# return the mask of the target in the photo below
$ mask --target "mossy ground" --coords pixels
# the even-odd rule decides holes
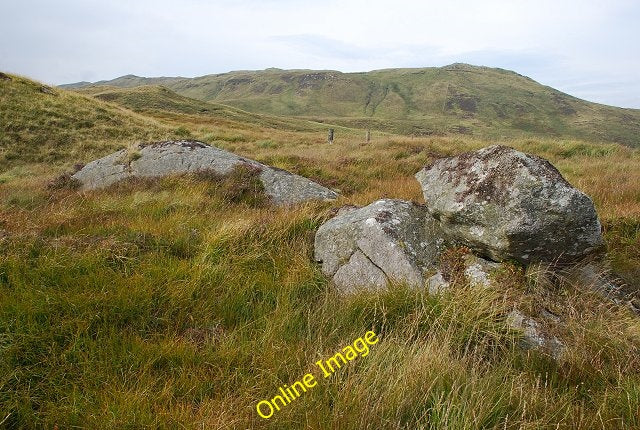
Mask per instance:
[[[558,428],[640,428],[640,320],[628,311],[574,285],[544,286],[535,276],[516,270],[501,274],[499,289],[481,290],[460,286],[439,297],[401,287],[380,294],[361,293],[345,300],[337,295],[312,259],[313,233],[334,208],[346,203],[365,204],[384,196],[422,201],[420,190],[412,175],[433,157],[458,153],[495,142],[449,137],[414,139],[376,133],[371,144],[363,145],[364,132],[339,128],[335,145],[327,145],[325,131],[300,131],[225,120],[207,115],[159,112],[139,120],[157,123],[160,131],[183,129],[182,133],[314,179],[342,191],[343,197],[332,203],[311,203],[283,209],[264,204],[247,171],[229,179],[186,177],[124,183],[105,190],[84,194],[68,188],[47,186],[52,178],[91,156],[69,150],[59,163],[39,163],[40,159],[23,158],[0,174],[0,428],[154,428],[271,429]],[[605,227],[610,259],[630,285],[640,285],[640,152],[620,146],[537,139],[501,142],[549,158],[568,180],[593,198]],[[519,296],[525,302],[540,294],[564,311],[567,353],[557,362],[542,354],[518,348],[520,333],[510,329],[504,319]],[[368,356],[359,358],[269,419],[259,418],[254,405],[311,370],[313,363],[341,349],[368,330],[375,330],[381,339]],[[54,125],[41,124],[32,130],[14,124],[18,133],[64,136]],[[66,149],[84,145],[84,136]],[[108,138],[101,155],[112,151]]]

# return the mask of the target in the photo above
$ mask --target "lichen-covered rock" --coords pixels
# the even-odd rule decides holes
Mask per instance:
[[[336,287],[341,291],[345,293],[354,292],[358,287],[362,287],[373,290],[384,289],[387,285],[387,278],[384,272],[378,267],[365,255],[358,250],[353,253],[348,262],[340,267],[333,276],[333,281]]]
[[[465,268],[465,278],[469,285],[488,288],[491,284],[491,274],[502,266],[497,263],[489,261],[471,254],[467,254],[464,258]]]
[[[526,154],[505,146],[491,146],[480,150],[466,153],[454,157],[439,159],[415,174],[422,188],[428,210],[439,222],[443,230],[453,241],[468,246],[481,255],[497,261],[513,259],[525,264],[542,261],[560,263],[576,260],[602,249],[601,227],[593,203],[589,197],[569,184],[549,162],[539,157]]]
[[[427,279],[426,283],[426,287],[430,295],[436,295],[441,293],[447,290],[450,286],[450,282],[445,279],[441,271],[439,271]]]
[[[464,271],[464,280],[469,286],[487,288],[491,286],[491,273],[500,268],[502,264],[489,261],[476,256],[472,254],[468,254],[463,257]],[[451,280],[446,278],[441,269],[439,271],[427,279],[426,285],[430,294],[438,294],[448,289],[451,284]]]
[[[506,324],[512,328],[522,331],[523,336],[519,345],[524,349],[536,349],[546,353],[557,359],[562,355],[565,350],[565,346],[557,337],[545,333],[540,323],[534,319],[525,315],[518,310],[514,309],[507,316]]]
[[[235,167],[244,164],[257,169],[265,192],[274,204],[291,204],[311,200],[329,200],[338,197],[335,192],[308,179],[255,161],[238,156],[230,152],[195,141],[165,141],[137,147],[134,151],[124,149],[89,163],[71,177],[81,182],[83,190],[103,188],[122,180],[133,177],[156,177],[202,171],[212,171],[221,175],[229,174]]]
[[[390,281],[402,282],[415,287],[423,286],[425,272],[433,267],[444,242],[441,232],[424,207],[410,202],[400,200],[382,199],[362,208],[350,208],[341,211],[333,218],[324,223],[318,230],[315,237],[315,259],[322,263],[323,273],[333,278],[334,284],[344,293],[359,287],[377,289],[386,287]]]

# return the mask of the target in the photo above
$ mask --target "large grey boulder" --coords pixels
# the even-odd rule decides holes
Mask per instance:
[[[601,228],[593,203],[589,197],[569,184],[549,162],[539,157],[526,154],[505,146],[491,146],[480,150],[437,160],[417,173],[416,177],[421,184],[427,207],[432,216],[437,219],[444,232],[455,242],[468,246],[481,255],[497,261],[513,259],[525,264],[542,261],[546,262],[563,263],[578,259],[603,248]]]
[[[89,163],[71,177],[80,182],[83,190],[91,190],[105,187],[127,178],[138,177],[155,177],[209,170],[222,175],[229,174],[235,167],[244,164],[257,169],[265,192],[274,204],[291,204],[311,200],[329,200],[337,198],[337,193],[304,177],[251,160],[236,155],[230,152],[195,141],[166,141],[136,147],[133,151],[124,149]]]
[[[322,263],[322,270],[325,275],[332,277],[333,282],[341,292],[350,292],[360,287],[375,289],[386,288],[390,281],[404,283],[416,287],[424,286],[424,274],[436,264],[438,255],[444,244],[441,232],[424,207],[402,200],[383,199],[361,208],[350,208],[340,211],[337,215],[320,226],[315,237],[315,259]]]

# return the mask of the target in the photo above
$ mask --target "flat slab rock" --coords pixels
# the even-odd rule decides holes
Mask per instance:
[[[167,141],[140,146],[136,155],[131,161],[127,160],[128,152],[124,149],[89,163],[71,177],[80,181],[83,190],[92,190],[106,187],[124,179],[135,177],[158,177],[207,170],[223,175],[230,173],[237,166],[244,163],[260,170],[259,178],[263,184],[265,192],[274,204],[292,204],[310,200],[331,200],[337,197],[337,193],[304,177],[248,159],[236,155],[230,152],[196,141]]]
[[[337,215],[320,226],[315,237],[315,259],[322,263],[322,270],[324,274],[331,277],[336,287],[343,293],[348,293],[359,288],[376,289],[385,288],[391,282],[400,282],[416,287],[424,286],[424,273],[436,266],[438,255],[445,243],[435,221],[430,217],[425,207],[402,200],[383,199],[361,208],[347,208],[340,211]]]
[[[439,159],[415,174],[422,188],[428,210],[451,240],[469,247],[479,254],[495,261],[516,260],[524,264],[535,262],[565,263],[580,259],[603,248],[600,223],[592,201],[589,197],[569,184],[549,162],[539,157],[526,154],[508,147],[496,145],[448,158]]]

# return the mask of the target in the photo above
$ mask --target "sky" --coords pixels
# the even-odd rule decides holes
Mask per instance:
[[[18,1],[0,0],[0,70],[30,77],[51,84],[110,79],[127,74],[143,76],[198,76],[235,70],[257,70],[271,67],[339,70],[344,72],[365,71],[384,68],[441,66],[457,62],[509,69],[570,94],[591,101],[623,107],[640,108],[640,0],[509,0],[464,1],[460,0],[419,1],[399,0],[184,0],[180,1],[156,0],[80,0]]]

